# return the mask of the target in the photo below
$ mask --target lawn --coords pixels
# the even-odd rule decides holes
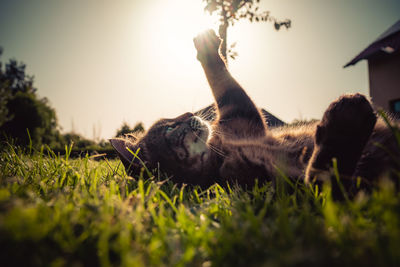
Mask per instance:
[[[158,171],[154,171],[149,179],[145,171],[143,178],[135,179],[127,176],[119,161],[100,160],[86,156],[76,159],[69,159],[69,147],[65,155],[59,156],[45,150],[19,149],[8,144],[0,153],[0,247],[1,266],[324,266],[395,266],[400,264],[400,198],[392,183],[385,181],[370,195],[360,194],[353,200],[338,202],[331,200],[329,184],[321,190],[307,187],[301,183],[293,184],[278,176],[278,185],[260,184],[249,190],[230,185],[222,187],[216,184],[205,190],[195,187],[176,185],[169,181]]]

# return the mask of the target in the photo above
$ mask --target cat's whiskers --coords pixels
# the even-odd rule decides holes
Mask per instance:
[[[213,151],[219,155],[223,157],[225,157],[227,156],[223,153],[224,152],[215,146],[211,144],[209,144],[193,131],[193,134],[201,141],[205,144]]]
[[[208,121],[210,121],[210,117],[214,117],[214,115],[216,112],[215,107],[211,107],[211,108],[204,110],[200,110],[198,114],[195,114],[203,120]]]
[[[212,136],[217,135],[224,137],[234,137],[233,134],[228,134],[228,133],[216,130],[212,125],[213,121],[210,121],[209,118],[213,116],[216,112],[216,108],[214,107],[212,107],[206,110],[200,110],[195,116],[199,118],[203,123],[203,124],[207,124],[207,126],[201,125],[201,128],[207,127],[210,132],[209,137],[207,140],[208,141]],[[227,120],[219,120],[222,121],[229,121]]]
[[[213,135],[218,135],[222,137],[226,137],[233,138],[234,136],[233,134],[227,133],[219,130],[213,129],[211,132],[210,137],[215,136]]]

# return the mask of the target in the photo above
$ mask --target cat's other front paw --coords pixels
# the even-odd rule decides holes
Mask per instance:
[[[214,30],[211,29],[201,33],[193,39],[195,47],[197,51],[197,58],[202,64],[206,64],[208,65],[217,63],[221,62],[221,58],[219,54],[219,48],[222,41],[216,34]]]

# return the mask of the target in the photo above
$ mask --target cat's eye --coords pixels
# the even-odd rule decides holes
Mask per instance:
[[[167,126],[166,129],[166,133],[170,133],[172,130],[176,128],[176,126],[174,125],[172,126]]]

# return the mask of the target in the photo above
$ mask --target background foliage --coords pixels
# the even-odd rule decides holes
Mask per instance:
[[[136,123],[132,128],[125,122],[124,122],[120,129],[118,129],[116,134],[115,137],[122,137],[129,134],[132,135],[141,134],[145,132],[145,129],[143,123],[141,122]]]
[[[57,121],[56,111],[51,106],[47,98],[42,98],[37,94],[37,90],[34,86],[34,77],[26,74],[26,64],[13,59],[6,63],[0,62],[0,148],[7,142],[24,147],[31,145],[39,149],[42,144],[52,148],[57,153],[65,154],[65,146],[73,143],[74,147],[70,156],[77,156],[87,153],[106,153],[112,157],[116,156],[115,155],[108,141],[102,140],[96,142],[74,132],[62,133]],[[139,122],[132,129],[125,123],[117,132],[118,136],[131,132],[140,133],[144,131],[144,125]],[[0,57],[3,51],[0,47]]]
[[[53,109],[46,98],[41,98],[37,95],[36,90],[33,85],[34,81],[33,76],[29,76],[25,72],[26,65],[12,59],[4,65],[0,61],[0,92],[2,108],[0,110],[0,131],[2,139],[12,137],[17,144],[23,145],[27,145],[31,142],[37,145],[44,144],[54,145],[60,142],[61,138],[58,127],[55,109]],[[0,50],[1,57],[2,50]]]

